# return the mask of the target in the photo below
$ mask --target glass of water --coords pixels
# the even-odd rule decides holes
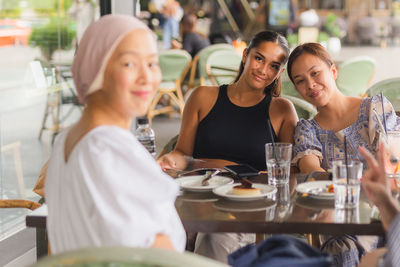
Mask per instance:
[[[360,194],[360,184],[362,175],[363,167],[362,162],[354,160],[348,160],[347,163],[343,160],[337,160],[332,162],[332,172],[334,188],[335,200],[335,208],[341,209],[354,208],[358,207]]]
[[[272,185],[277,185],[286,184],[289,182],[290,170],[292,151],[292,144],[288,143],[268,143],[265,145],[266,155],[266,162],[268,173],[268,183]]]

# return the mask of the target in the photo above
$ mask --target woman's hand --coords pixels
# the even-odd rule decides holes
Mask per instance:
[[[163,170],[168,169],[175,169],[177,168],[176,157],[174,154],[170,153],[168,153],[158,159],[157,158],[157,162]]]
[[[176,150],[173,150],[173,151],[169,153],[164,155],[158,159],[157,158],[157,162],[163,170],[170,169],[174,169],[183,170],[187,168],[192,165],[193,165],[193,161],[197,161],[190,156],[188,156]]]
[[[360,153],[364,156],[369,166],[369,170],[363,174],[362,183],[364,189],[368,197],[379,209],[383,226],[386,231],[390,228],[391,223],[400,210],[399,204],[397,200],[393,198],[390,190],[389,185],[384,166],[385,157],[386,153],[384,144],[381,144],[378,154],[377,160],[375,160],[371,154],[365,149],[361,147],[359,149]]]

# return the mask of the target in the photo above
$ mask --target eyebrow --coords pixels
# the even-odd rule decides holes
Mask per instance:
[[[118,57],[118,58],[127,54],[129,54],[137,56],[141,56],[142,54],[131,50],[130,51],[126,51],[119,53],[117,57]],[[157,53],[153,53],[151,54],[147,54],[144,56],[148,57],[152,57],[157,56],[159,55]]]
[[[259,52],[257,51],[255,51],[257,55],[263,58],[264,60],[265,58],[265,56]],[[283,63],[276,61],[272,61],[272,63],[281,65]]]
[[[307,71],[308,72],[312,70],[312,69],[316,67],[316,65],[314,65],[310,67]],[[297,75],[296,75],[292,78],[295,79],[301,75],[299,74]]]

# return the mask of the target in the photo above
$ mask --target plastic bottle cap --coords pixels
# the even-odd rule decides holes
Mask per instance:
[[[143,117],[145,118],[138,118],[137,120],[138,124],[148,124],[149,122],[147,117]]]

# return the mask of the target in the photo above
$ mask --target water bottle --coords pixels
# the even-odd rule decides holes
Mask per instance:
[[[149,125],[148,119],[146,117],[144,118],[138,118],[137,123],[138,123],[138,127],[135,132],[135,135],[140,143],[148,150],[150,154],[154,157],[156,156],[155,143],[155,135],[154,131]]]

